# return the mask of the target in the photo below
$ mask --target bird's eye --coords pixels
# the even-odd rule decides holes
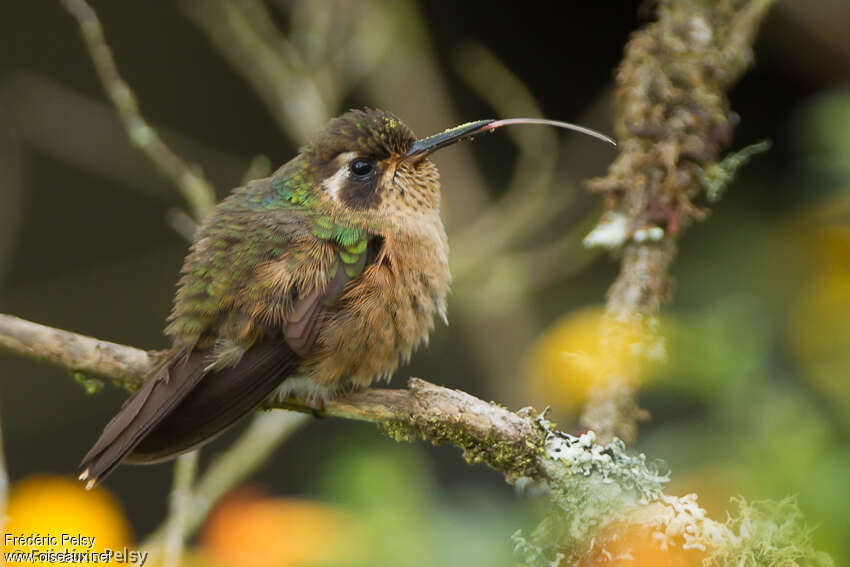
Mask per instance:
[[[349,166],[351,172],[355,177],[364,178],[370,176],[375,170],[375,166],[367,160],[361,159],[355,159]]]

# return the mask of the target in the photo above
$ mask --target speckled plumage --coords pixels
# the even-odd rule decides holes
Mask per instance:
[[[437,168],[427,159],[408,160],[404,155],[416,140],[411,130],[393,115],[380,110],[351,111],[337,118],[295,157],[267,179],[256,180],[234,190],[204,222],[185,262],[167,332],[174,344],[169,358],[105,428],[104,433],[83,461],[83,478],[99,481],[121,461],[150,462],[166,459],[206,441],[247,413],[283,383],[279,395],[293,392],[325,398],[345,389],[365,387],[377,379],[387,379],[429,335],[436,313],[445,319],[445,299],[449,288],[448,245],[439,214],[440,196]],[[374,175],[356,174],[367,167],[357,161],[374,165]]]

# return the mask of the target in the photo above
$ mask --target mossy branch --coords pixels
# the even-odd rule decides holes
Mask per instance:
[[[550,559],[560,557],[575,561],[606,546],[607,538],[618,538],[611,526],[649,529],[667,545],[702,549],[713,564],[761,565],[766,564],[798,564],[831,565],[829,558],[814,551],[797,515],[789,522],[789,504],[782,503],[783,514],[774,516],[755,506],[742,505],[741,515],[724,524],[709,519],[691,495],[681,499],[663,493],[668,476],[647,463],[643,455],[628,455],[622,442],[616,439],[609,444],[597,443],[593,431],[578,437],[559,431],[544,416],[529,409],[514,412],[461,391],[449,389],[413,377],[405,390],[367,389],[325,402],[324,416],[372,422],[391,437],[401,441],[421,440],[458,447],[470,463],[483,462],[504,474],[509,483],[522,487],[534,486],[546,490],[559,513],[531,535],[514,534],[518,551],[529,564],[553,564]],[[40,325],[9,315],[0,315],[0,348],[62,367],[108,378],[122,387],[135,388],[154,366],[157,357],[150,352]],[[189,535],[232,477],[230,473],[222,483],[207,474],[210,486],[202,490],[204,482],[186,499],[198,505],[185,507],[190,512],[180,524],[179,534]],[[288,401],[266,407],[311,411],[307,405]],[[752,563],[753,550],[769,550],[771,563]],[[239,461],[251,461],[239,451]],[[774,537],[780,527],[783,540]]]
[[[461,447],[470,461],[484,462],[512,477],[533,472],[535,454],[539,451],[543,435],[529,419],[460,391],[444,388],[415,378],[410,380],[408,390],[368,389],[327,401],[321,415],[376,423],[391,437],[398,440],[411,440],[419,438],[438,444],[445,443]],[[0,347],[8,351],[62,367],[70,371],[107,378],[117,385],[130,390],[136,389],[151,372],[157,361],[157,353],[106,341],[42,325],[9,315],[0,314]],[[314,411],[308,406],[293,399],[268,405],[266,409],[278,408],[306,412]]]
[[[656,21],[632,34],[616,76],[615,105],[615,126],[620,152],[605,176],[588,181],[588,188],[605,196],[606,212],[584,241],[587,246],[601,246],[622,252],[620,274],[608,291],[606,309],[611,329],[601,340],[608,343],[618,340],[617,325],[642,326],[647,332],[646,353],[663,351],[663,341],[656,333],[659,307],[670,298],[672,287],[668,275],[682,230],[691,222],[704,219],[709,212],[700,199],[714,202],[731,179],[731,173],[761,146],[720,162],[720,152],[730,144],[737,117],[731,110],[727,91],[753,62],[752,45],[761,22],[773,0],[659,0]],[[616,435],[631,441],[636,435],[636,421],[642,416],[633,395],[638,376],[618,376],[606,381],[604,386],[590,396],[581,423],[606,438]]]

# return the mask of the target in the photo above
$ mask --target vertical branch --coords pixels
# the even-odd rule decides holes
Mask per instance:
[[[721,150],[731,142],[734,121],[726,92],[752,62],[752,42],[772,0],[662,0],[658,6],[658,21],[633,34],[617,74],[615,126],[621,150],[606,176],[589,181],[589,189],[605,194],[607,210],[599,224],[588,236],[584,243],[622,250],[621,271],[608,293],[607,310],[609,325],[601,340],[606,347],[628,339],[623,326],[642,329],[644,338],[642,345],[627,345],[637,355],[628,375],[610,376],[591,395],[582,417],[582,424],[607,440],[616,435],[628,441],[634,438],[637,420],[642,414],[633,400],[644,358],[663,355],[663,341],[657,334],[657,315],[671,288],[667,272],[676,254],[676,242],[683,229],[694,220],[702,220],[709,212],[693,203],[706,192],[705,169],[717,164]]]

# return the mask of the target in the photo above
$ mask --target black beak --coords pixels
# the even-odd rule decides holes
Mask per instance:
[[[437,150],[463,140],[472,138],[477,135],[490,132],[503,126],[514,124],[537,124],[548,125],[581,132],[615,145],[615,140],[594,130],[570,123],[538,118],[512,118],[499,120],[489,119],[463,124],[434,135],[415,141],[405,155],[405,159],[411,159],[418,161]]]

